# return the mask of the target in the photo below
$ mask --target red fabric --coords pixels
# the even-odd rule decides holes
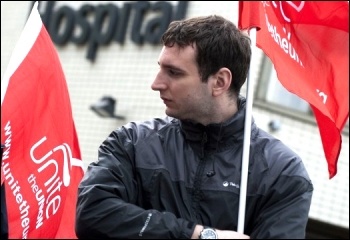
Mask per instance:
[[[239,1],[239,16],[238,25],[240,29],[249,29],[257,26],[257,35],[256,44],[273,62],[279,81],[289,91],[299,96],[310,104],[317,122],[328,166],[329,175],[330,179],[337,174],[337,164],[342,142],[341,132],[349,116],[349,3],[345,1],[259,1]]]
[[[64,74],[55,48],[40,18],[40,24],[29,26],[29,20],[40,14],[34,8],[24,28],[34,28],[39,26],[40,30],[31,29],[33,34],[40,32],[33,45],[28,47],[29,51],[8,79],[7,89],[2,102],[1,111],[1,143],[5,143],[2,165],[2,175],[4,179],[10,239],[21,238],[47,239],[52,238],[76,238],[74,227],[75,221],[75,210],[77,187],[84,173],[76,130],[73,119],[69,94]],[[19,41],[15,49],[23,49],[24,45]],[[25,38],[23,43],[27,43]]]

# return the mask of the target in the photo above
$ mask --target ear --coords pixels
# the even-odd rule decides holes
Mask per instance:
[[[231,84],[232,79],[232,75],[230,70],[227,68],[222,68],[212,77],[214,78],[214,82],[212,88],[212,92],[213,96],[218,96],[228,91]]]

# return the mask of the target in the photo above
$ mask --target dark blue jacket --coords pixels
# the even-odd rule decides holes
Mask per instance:
[[[223,124],[212,124],[205,126],[167,117],[144,122],[132,122],[112,132],[98,149],[98,160],[90,164],[79,187],[76,220],[76,234],[80,238],[190,238],[196,223],[223,230],[237,230],[244,131],[245,99],[240,99],[239,110],[233,117]],[[291,239],[304,238],[312,196],[313,187],[306,170],[299,156],[277,139],[258,128],[252,118],[245,223],[245,233],[252,238],[287,238]]]

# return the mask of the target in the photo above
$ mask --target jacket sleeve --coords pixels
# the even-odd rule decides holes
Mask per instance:
[[[179,218],[169,212],[162,212],[152,209],[146,210],[136,205],[140,187],[135,179],[134,150],[131,133],[124,129],[123,131],[114,131],[110,135],[102,144],[98,150],[98,161],[90,163],[78,189],[75,230],[78,238],[123,238],[150,238],[154,239],[159,238],[190,238],[194,230],[195,224]]]
[[[312,197],[313,190],[313,186],[301,161],[300,158],[296,157],[289,162],[277,177],[268,176],[272,179],[272,183],[269,188],[267,195],[263,198],[259,204],[260,208],[259,213],[254,220],[254,228],[250,236],[251,238],[262,239],[304,239]]]

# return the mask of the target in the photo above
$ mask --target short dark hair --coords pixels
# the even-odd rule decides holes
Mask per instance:
[[[248,35],[239,30],[234,23],[218,15],[209,15],[181,20],[177,20],[170,23],[168,28],[162,36],[161,40],[164,45],[170,47],[175,44],[184,47],[195,44],[196,48],[196,60],[198,64],[199,73],[203,82],[207,81],[209,76],[216,73],[220,68],[225,67],[231,71],[232,75],[232,82],[230,88],[230,92],[239,95],[241,87],[245,83],[249,69],[251,54],[251,41]]]

